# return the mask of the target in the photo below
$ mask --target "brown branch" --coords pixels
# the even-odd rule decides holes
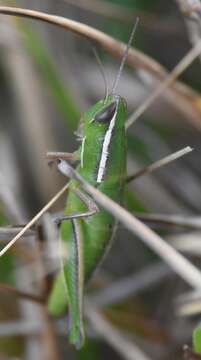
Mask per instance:
[[[36,20],[42,21],[62,27],[97,43],[110,53],[115,56],[121,58],[125,52],[126,46],[124,43],[118,41],[106,34],[96,29],[82,23],[66,18],[60,16],[52,15],[42,12],[20,8],[12,7],[0,6],[0,12],[1,14],[17,16],[32,18]],[[165,71],[162,66],[147,56],[135,49],[130,49],[127,61],[132,67],[137,67],[148,71],[161,80],[164,76]]]
[[[130,117],[127,122],[126,125],[127,128],[131,125],[150,107],[158,97],[168,89],[175,81],[191,64],[201,53],[201,40],[199,40],[188,52],[179,62],[167,76],[143,103],[134,112]]]
[[[0,14],[19,16],[31,18],[49,23],[54,24],[84,37],[100,45],[104,49],[114,56],[120,58],[122,58],[126,48],[125,44],[116,40],[108,35],[98,30],[79,22],[59,16],[52,15],[42,12],[31,10],[13,7],[0,6]],[[196,100],[199,96],[187,86],[179,82],[176,82],[165,92],[171,102],[196,126],[201,129],[200,113],[201,112],[198,106],[196,106]],[[154,60],[138,50],[131,48],[128,54],[127,62],[131,67],[144,70],[148,72],[156,79],[161,81],[165,79],[167,75],[166,70],[158,63]]]

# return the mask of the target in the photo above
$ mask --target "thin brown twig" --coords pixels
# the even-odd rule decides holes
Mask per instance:
[[[155,162],[139,170],[139,171],[132,175],[130,175],[126,178],[126,182],[128,183],[142,176],[149,174],[158,169],[187,154],[193,150],[191,147],[188,146],[184,148]]]
[[[130,117],[127,121],[126,124],[126,128],[128,128],[145,112],[164,91],[173,84],[173,83],[190,65],[200,54],[201,52],[201,39],[179,62],[175,67],[167,76],[155,90],[138,108]]]
[[[42,12],[20,8],[14,7],[0,6],[0,14],[26,17],[56,25],[64,28],[95,42],[99,43],[102,47],[113,55],[121,58],[125,52],[126,46],[124,43],[118,41],[106,34],[96,29],[82,23],[66,18],[60,16],[52,15]],[[150,72],[159,79],[164,78],[164,71],[163,67],[153,60],[135,49],[130,49],[127,61],[131,66],[138,67],[142,69],[146,70]]]
[[[3,6],[0,6],[0,14],[19,16],[31,18],[53,24],[64,28],[95,42],[103,47],[107,51],[115,57],[122,58],[126,48],[125,44],[116,40],[104,33],[96,29],[79,22],[74,21],[70,19],[59,16],[52,15],[42,12],[20,8]],[[199,107],[196,106],[196,100],[199,96],[187,86],[176,81],[173,86],[166,91],[167,96],[169,92],[169,100],[192,122],[200,129],[201,128]],[[128,53],[127,62],[131,67],[141,69],[147,71],[155,78],[160,81],[166,79],[167,73],[165,69],[158,63],[154,60],[138,50],[131,48]]]
[[[25,233],[28,230],[40,219],[45,212],[49,210],[50,206],[51,208],[55,202],[65,193],[68,188],[69,184],[66,184],[48,203],[43,207],[29,223],[12,239],[0,252],[0,257],[4,255],[9,249],[10,247],[14,245],[16,241],[20,239]]]
[[[50,162],[53,161],[60,159],[61,159],[74,162],[76,161],[76,155],[75,157],[74,153],[61,152],[47,152],[46,157]]]

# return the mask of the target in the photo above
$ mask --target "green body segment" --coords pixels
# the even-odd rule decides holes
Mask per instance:
[[[83,322],[82,316],[83,290],[84,285],[89,279],[111,245],[111,241],[115,228],[115,219],[108,213],[104,209],[100,209],[95,215],[81,219],[70,221],[63,221],[61,225],[60,232],[61,241],[65,244],[67,254],[63,261],[63,280],[60,274],[55,284],[49,302],[49,308],[51,312],[57,314],[64,309],[65,302],[59,298],[62,292],[61,288],[66,287],[67,300],[70,317],[70,341],[78,347],[82,345],[84,337]],[[110,95],[106,101],[102,100],[97,103],[88,111],[83,115],[82,132],[83,138],[82,145],[78,152],[80,157],[80,162],[77,168],[77,172],[87,181],[118,203],[122,202],[124,186],[124,180],[126,173],[126,145],[125,126],[126,112],[124,100],[120,97],[116,95]],[[87,207],[77,196],[74,192],[70,190],[78,186],[74,181],[71,181],[65,211],[66,216],[75,213],[81,213],[87,211]],[[104,122],[94,120],[97,114],[112,103],[116,103],[116,107],[115,112],[108,121]],[[106,148],[106,154],[103,153]]]
[[[193,332],[193,349],[195,352],[196,353],[201,355],[201,324],[199,324]]]

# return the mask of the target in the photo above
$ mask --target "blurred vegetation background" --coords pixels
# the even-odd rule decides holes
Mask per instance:
[[[96,101],[104,96],[104,83],[92,49],[93,44],[87,40],[57,27],[35,21],[0,15],[0,223],[3,230],[9,225],[24,224],[49,200],[65,181],[55,170],[47,166],[46,151],[74,151],[79,144],[74,133],[78,125],[81,114]],[[147,247],[120,226],[113,247],[87,290],[88,295],[112,327],[108,332],[118,331],[121,352],[111,339],[104,339],[91,322],[87,322],[89,339],[83,351],[76,352],[68,345],[66,317],[61,319],[49,319],[44,307],[22,299],[7,289],[0,286],[0,359],[76,359],[80,360],[101,359],[182,359],[182,348],[185,343],[191,346],[192,331],[200,320],[200,313],[193,316],[179,316],[176,307],[176,299],[191,289],[158,259]],[[192,106],[196,107],[197,114],[196,123],[189,112],[181,111],[166,93],[159,97],[128,131],[128,174],[136,171],[142,167],[188,145],[195,149],[191,154],[163,168],[132,183],[127,194],[127,206],[131,211],[181,215],[189,219],[200,216],[201,208],[201,125],[201,83],[200,78],[201,66],[199,58],[179,77],[189,88],[193,97]],[[15,6],[38,10],[67,17],[92,26],[126,43],[136,17],[140,19],[133,46],[156,60],[169,71],[179,62],[192,46],[192,26],[180,11],[177,1],[149,0],[47,0],[42,2],[37,0],[17,1],[0,1],[0,5]],[[21,242],[0,260],[0,282],[33,294],[46,295],[51,284],[52,276],[55,270],[47,253],[40,256],[47,236],[49,218],[44,217],[42,234],[35,241],[31,233]],[[126,65],[117,92],[126,99],[129,115],[151,94],[157,83],[149,73],[138,69],[134,71]],[[188,229],[165,225],[155,230],[181,251],[200,268],[201,251],[199,227]],[[117,72],[120,61],[98,48],[99,53],[110,88]],[[64,197],[53,207],[52,212],[61,210],[64,204]],[[143,351],[136,356],[134,345]],[[1,235],[2,247],[8,239]],[[31,248],[34,258],[29,257]]]

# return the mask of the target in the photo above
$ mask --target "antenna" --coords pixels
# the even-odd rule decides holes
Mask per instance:
[[[105,101],[107,100],[109,92],[109,89],[107,81],[104,70],[103,65],[101,61],[100,57],[96,48],[97,47],[93,47],[93,51],[99,67],[99,69],[104,81],[105,93]]]
[[[135,33],[136,30],[139,22],[139,18],[137,18],[132,30],[130,37],[128,42],[122,59],[121,62],[118,73],[117,74],[116,79],[114,81],[112,88],[112,94],[114,94],[119,81],[122,73],[122,71],[124,67],[125,62],[127,58],[129,50],[131,46]]]

